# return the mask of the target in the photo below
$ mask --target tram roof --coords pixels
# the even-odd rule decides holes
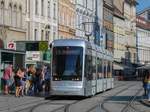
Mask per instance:
[[[54,46],[87,46],[87,47],[102,53],[108,56],[114,57],[113,56],[113,54],[109,51],[105,49],[104,48],[94,44],[94,43],[91,42],[83,39],[57,39],[59,40],[55,40],[51,43],[54,43]]]

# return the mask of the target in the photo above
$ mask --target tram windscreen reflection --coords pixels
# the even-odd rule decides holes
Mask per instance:
[[[52,72],[53,80],[57,81],[62,80],[69,80],[78,81],[82,80],[82,70],[83,54],[83,48],[81,47],[54,47],[53,50],[53,57]]]

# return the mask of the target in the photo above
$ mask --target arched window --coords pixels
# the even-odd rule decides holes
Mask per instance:
[[[9,6],[9,24],[11,27],[12,23],[12,3],[10,3]]]
[[[17,5],[15,3],[13,11],[13,26],[16,27],[17,27]]]
[[[41,0],[41,16],[44,16],[44,0]]]
[[[19,27],[22,28],[22,18],[23,20],[22,15],[22,6],[20,4],[19,9]]]
[[[2,0],[0,4],[0,15],[1,19],[0,20],[0,24],[4,24],[4,12],[5,4],[3,0]]]
[[[35,0],[35,15],[39,14],[38,13],[38,0]]]
[[[49,18],[50,16],[50,1],[48,1],[48,10],[47,8],[48,12],[47,10],[48,16]]]

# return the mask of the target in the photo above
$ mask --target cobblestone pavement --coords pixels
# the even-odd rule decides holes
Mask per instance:
[[[122,82],[116,82],[115,85],[116,88],[113,89],[96,95],[96,96],[93,97],[80,100],[69,99],[71,98],[67,97],[68,98],[61,100],[63,99],[51,100],[53,99],[46,100],[42,97],[36,97],[26,96],[18,98],[17,98],[13,95],[0,95],[0,112],[53,112],[51,111],[56,112],[105,112],[102,108],[102,103],[107,99],[109,99],[109,101],[105,102],[103,106],[109,110],[109,112],[120,112],[126,102],[128,101],[129,97],[133,95],[134,93],[133,91],[139,90],[138,89],[143,86],[140,85],[142,85],[141,82],[124,82],[120,81]],[[145,98],[142,96],[143,92],[142,90],[137,98],[136,102],[134,102],[134,108],[136,108],[137,112],[150,112],[149,102],[147,102]],[[131,85],[135,85],[135,86],[130,88],[116,96],[114,96],[117,92],[128,87]],[[118,86],[120,85],[125,85],[123,86]],[[113,99],[109,98],[112,97],[113,97]],[[67,109],[66,106],[66,105],[68,105]]]

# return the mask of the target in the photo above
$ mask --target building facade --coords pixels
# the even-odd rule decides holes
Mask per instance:
[[[116,75],[123,74],[123,68],[124,70],[123,66],[120,65],[123,65],[123,59],[125,59],[125,53],[126,49],[125,42],[125,19],[123,15],[124,15],[123,11],[124,12],[123,4],[124,6],[124,0],[119,0],[121,1],[115,0],[113,1],[114,7],[114,14],[113,18],[114,30],[114,70]]]
[[[26,0],[26,15],[27,33],[26,40],[31,40],[38,41],[45,40],[51,42],[53,40],[58,38],[58,18],[57,14],[58,10],[58,0]]]
[[[91,41],[92,42],[94,42],[94,38],[95,38],[93,33],[94,31],[94,26],[95,18],[96,12],[95,14],[96,9],[96,5],[97,5],[97,9],[98,23],[100,26],[100,30],[102,29],[103,19],[103,7],[102,9],[103,4],[103,0],[77,0],[76,3],[76,35],[79,39],[80,38]]]
[[[141,15],[137,15],[136,23],[137,29],[135,30],[137,30],[136,34],[137,38],[137,47],[138,59],[137,57],[138,64],[142,65],[150,63],[150,43],[149,45],[150,37],[150,23],[145,16]]]
[[[137,56],[136,47],[136,7],[137,3],[136,0],[125,0],[124,3],[124,9],[125,25],[125,35],[126,39],[125,37],[126,44],[125,42],[126,46],[126,51],[127,49],[125,56],[125,63],[128,64],[131,62],[132,64],[136,63]]]
[[[75,17],[76,19],[75,15],[76,11],[75,13],[75,1],[73,0],[58,0],[58,16],[59,14],[58,23],[58,37],[61,38],[74,38],[75,36]]]
[[[114,15],[113,19],[114,27],[114,69],[115,75],[119,75],[127,78],[131,76],[132,75],[134,75],[135,69],[137,62],[137,57],[136,40],[136,9],[135,7],[137,4],[136,0],[115,0],[113,1],[114,7]]]
[[[113,30],[113,11],[114,9],[113,4],[113,0],[104,0],[103,7],[103,25],[105,29],[104,28],[105,36],[105,48],[112,52],[113,52],[113,43],[114,39]]]
[[[3,43],[3,48],[7,48],[7,44],[11,41],[21,40],[25,40],[26,36],[26,32],[25,15],[26,8],[25,5],[25,0],[0,0],[0,18],[1,16],[0,21],[0,38],[2,45]]]

